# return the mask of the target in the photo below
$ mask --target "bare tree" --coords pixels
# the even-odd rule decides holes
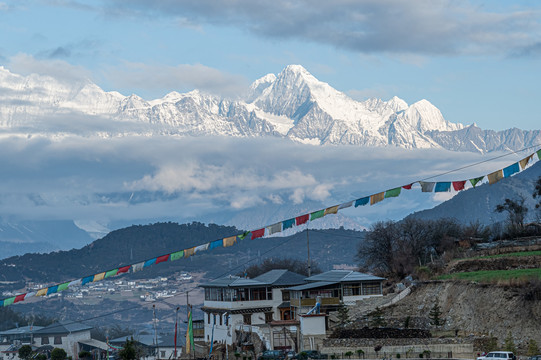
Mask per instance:
[[[495,211],[499,213],[507,212],[508,216],[508,231],[509,235],[515,235],[520,233],[524,228],[524,223],[525,219],[528,209],[524,204],[525,200],[521,195],[518,200],[513,200],[506,198],[504,203],[500,204],[496,206]]]

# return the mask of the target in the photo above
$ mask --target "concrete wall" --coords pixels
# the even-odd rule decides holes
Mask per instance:
[[[339,346],[332,347],[322,346],[319,350],[323,353],[331,355],[336,353],[339,358],[348,351],[354,352],[352,358],[358,358],[356,351],[359,349],[364,350],[364,359],[382,359],[385,355],[388,359],[391,355],[394,360],[399,353],[402,359],[411,358],[418,358],[420,354],[427,350],[431,352],[430,358],[454,358],[473,359],[477,356],[473,349],[473,344],[411,344],[409,345],[400,345],[382,346],[382,348],[377,354],[374,350],[374,347],[360,346],[339,347]]]

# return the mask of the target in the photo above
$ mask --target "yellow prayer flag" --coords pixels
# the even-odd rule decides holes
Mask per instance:
[[[40,289],[36,294],[35,296],[43,296],[47,295],[48,288],[43,288],[45,289]]]
[[[383,200],[384,200],[384,196],[385,192],[380,192],[382,193],[375,194],[370,196],[370,205],[373,205]]]
[[[519,161],[520,165],[522,170],[524,170],[527,165],[533,157],[533,154],[532,154],[527,157]]]
[[[501,170],[499,170],[487,175],[488,181],[489,179],[489,184],[493,184],[497,182],[502,179],[503,179],[503,171]]]
[[[227,247],[232,246],[236,243],[236,236],[231,236],[233,237],[228,237],[223,239],[223,247]]]
[[[186,258],[191,256],[193,255],[195,251],[195,247],[191,247],[193,248],[185,249],[184,251],[184,255]]]
[[[324,215],[333,214],[337,214],[339,206],[340,205],[335,205],[337,206],[328,207],[330,208],[325,209]]]
[[[105,272],[97,274],[95,274],[93,279],[93,283],[94,282],[103,280],[105,276]]]

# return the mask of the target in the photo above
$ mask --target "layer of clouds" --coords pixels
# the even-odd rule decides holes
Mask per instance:
[[[200,64],[180,64],[176,66],[169,66],[161,64],[150,64],[126,62],[119,66],[111,67],[105,72],[108,79],[112,84],[114,88],[126,88],[151,90],[172,89],[180,91],[189,91],[195,89],[205,92],[226,97],[236,97],[245,92],[250,83],[244,76],[223,72],[217,69]]]
[[[530,8],[522,9],[512,6],[500,12],[487,10],[487,6],[480,6],[468,1],[425,0],[412,2],[405,2],[400,0],[338,1],[324,1],[302,0],[292,2],[288,0],[274,0],[256,1],[246,0],[219,2],[211,0],[191,1],[187,0],[163,1],[138,0],[134,1],[115,0],[107,3],[103,12],[122,16],[156,18],[165,16],[180,19],[184,22],[231,26],[245,29],[255,34],[267,37],[306,40],[366,53],[377,52],[430,55],[467,54],[512,54],[530,48],[536,44],[541,33],[540,8]]]
[[[108,224],[117,221],[131,222],[165,219],[183,222],[233,219],[240,211],[246,211],[262,222],[271,217],[278,221],[303,211],[316,210],[419,180],[484,158],[477,154],[430,150],[372,149],[353,147],[317,147],[291,143],[287,140],[273,139],[142,137],[128,137],[108,139],[66,137],[52,141],[42,137],[7,137],[0,144],[3,180],[0,184],[0,215],[17,220],[76,220],[82,223]],[[432,206],[441,201],[419,191],[412,191],[378,205],[349,210],[349,215],[366,225],[373,221],[390,218],[399,218],[417,210]],[[456,180],[485,174],[517,160],[513,157],[496,160],[436,180]]]

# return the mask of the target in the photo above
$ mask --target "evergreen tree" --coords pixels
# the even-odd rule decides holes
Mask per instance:
[[[32,353],[32,347],[29,345],[24,345],[19,348],[18,353],[19,358],[25,360],[29,359]]]
[[[516,347],[514,341],[512,337],[511,332],[509,332],[508,335],[505,340],[504,349],[505,351],[509,351],[515,353],[516,353]]]
[[[376,307],[376,309],[371,315],[371,319],[370,326],[375,328],[379,327],[383,327],[386,326],[386,322],[383,315],[384,315],[382,310],[378,307]]]
[[[440,326],[444,324],[444,320],[441,318],[442,312],[440,307],[438,303],[436,302],[432,308],[429,313],[430,324],[434,326]]]
[[[119,352],[119,355],[122,360],[134,360],[138,359],[137,352],[134,339],[133,340],[133,336],[131,339],[127,339],[126,342],[123,347]]]
[[[537,343],[534,339],[530,339],[528,343],[528,348],[527,355],[529,356],[533,356],[538,354],[539,352],[539,348]]]
[[[337,316],[339,321],[339,325],[343,327],[344,326],[349,322],[349,308],[343,304],[341,304],[337,311],[338,312]]]

